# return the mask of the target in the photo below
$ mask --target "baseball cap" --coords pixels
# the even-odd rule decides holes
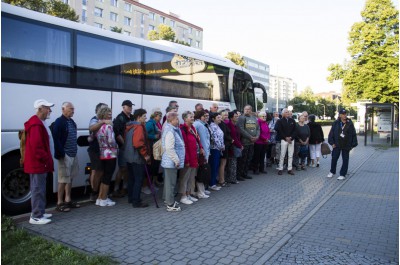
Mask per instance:
[[[123,101],[121,106],[127,105],[127,106],[131,107],[132,105],[136,105],[134,104],[129,100],[125,100]]]
[[[339,114],[347,114],[346,110],[343,108],[344,109],[340,109]]]
[[[56,104],[52,103],[51,103],[44,99],[39,99],[35,101],[34,104],[34,108],[36,109],[42,107],[40,106],[52,107]]]

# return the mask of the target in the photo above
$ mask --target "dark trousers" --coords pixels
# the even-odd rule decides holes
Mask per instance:
[[[127,163],[128,171],[128,202],[133,204],[134,205],[139,205],[141,201],[140,197],[141,193],[141,189],[143,181],[145,174],[145,164],[129,163]]]
[[[211,173],[210,186],[212,186],[216,185],[219,171],[220,161],[221,152],[219,150],[215,149],[211,149],[210,152],[211,153],[209,161],[211,169]]]
[[[248,169],[252,159],[254,151],[254,146],[253,144],[251,145],[247,145],[243,146],[244,148],[242,151],[242,157],[239,157],[237,161],[237,176],[241,178],[247,177]]]
[[[268,145],[264,144],[256,144],[255,143],[254,148],[253,165],[253,170],[255,171],[259,171],[263,172],[265,167],[265,157]]]
[[[331,167],[330,172],[334,174],[336,174],[337,161],[338,161],[340,154],[342,154],[342,166],[340,170],[340,176],[346,176],[348,170],[349,160],[349,156],[350,150],[342,149],[341,149],[337,147],[335,148],[333,148],[332,155]]]
[[[31,201],[31,205],[32,211],[31,216],[37,218],[41,218],[45,212],[46,200],[46,183],[47,173],[43,173],[41,174],[30,174],[30,179]]]

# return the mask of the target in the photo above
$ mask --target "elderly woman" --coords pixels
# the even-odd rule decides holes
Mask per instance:
[[[321,144],[324,140],[324,134],[321,125],[316,123],[315,120],[316,116],[312,114],[312,115],[309,116],[309,122],[307,125],[309,126],[310,130],[309,147],[310,149],[311,167],[319,167],[319,160],[321,156]]]
[[[208,163],[208,159],[210,154],[210,135],[208,127],[208,120],[209,114],[204,111],[205,110],[199,110],[201,111],[196,111],[194,116],[195,120],[194,124],[193,125],[197,131],[200,138],[200,142],[202,147],[203,147],[204,153],[205,162]],[[205,184],[208,184],[196,179],[196,185],[198,190],[197,195],[200,198],[209,198],[208,191],[205,190]]]
[[[222,120],[222,121],[223,122],[219,123],[219,126],[222,131],[224,135],[224,141],[225,149],[222,153],[222,155],[220,159],[219,174],[219,186],[224,187],[228,185],[230,184],[225,181],[225,169],[227,162],[228,157],[229,157],[231,152],[230,151],[232,147],[232,140],[233,142],[231,135],[230,130],[225,121],[229,121],[228,116],[228,110],[224,110],[220,112]]]
[[[253,166],[253,173],[257,175],[260,173],[266,173],[265,168],[265,164],[264,162],[266,154],[267,147],[269,143],[270,135],[269,126],[267,122],[266,121],[266,113],[261,111],[258,115],[258,122],[260,129],[260,135],[256,142],[255,143],[254,147]]]
[[[308,147],[310,135],[310,130],[307,124],[305,124],[305,119],[304,115],[300,114],[299,117],[298,126],[296,126],[296,145],[298,145],[298,148],[297,148],[301,162],[301,169],[303,170],[307,169],[305,167],[305,161],[307,157],[308,153]]]
[[[131,203],[134,208],[143,208],[148,207],[148,204],[143,202],[140,197],[141,193],[141,188],[145,174],[145,170],[146,164],[149,164],[151,160],[149,150],[147,138],[147,133],[145,128],[146,114],[146,110],[142,109],[138,109],[134,111],[133,117],[134,121],[126,123],[126,127],[125,142],[126,143],[125,150],[125,159],[127,160],[128,174],[128,202]]]
[[[229,112],[228,117],[229,119],[224,121],[229,129],[232,140],[233,148],[231,148],[227,163],[227,172],[225,180],[229,183],[234,184],[238,184],[236,173],[237,165],[237,158],[243,149],[243,147],[240,140],[240,133],[236,125],[239,116],[237,111],[231,111],[233,112]]]
[[[180,184],[179,191],[182,195],[180,202],[186,204],[191,204],[194,202],[199,201],[195,198],[190,196],[191,193],[194,193],[195,181],[195,177],[197,172],[198,164],[198,157],[201,151],[204,155],[200,141],[199,135],[193,125],[194,121],[193,113],[189,111],[185,111],[182,115],[182,118],[184,122],[180,127],[183,138],[185,145],[185,159],[184,168],[180,172]]]
[[[210,151],[211,155],[210,159],[211,175],[210,185],[210,189],[216,191],[221,189],[217,185],[218,172],[220,163],[220,158],[222,153],[225,149],[224,140],[224,132],[220,129],[219,125],[222,121],[222,116],[218,113],[214,113],[210,114],[211,120],[210,126],[211,132],[211,139]]]
[[[103,124],[97,132],[96,137],[98,141],[100,149],[100,159],[104,170],[102,175],[98,198],[96,201],[96,205],[101,206],[114,206],[115,202],[110,200],[108,197],[109,186],[116,166],[116,161],[118,150],[118,146],[116,142],[112,124],[108,122]],[[98,109],[97,116],[99,120],[107,121],[111,121],[112,116],[112,112],[110,108],[106,107]]]
[[[174,191],[177,179],[177,173],[178,169],[182,169],[184,167],[185,157],[185,146],[182,135],[181,131],[178,126],[179,126],[179,122],[178,113],[174,112],[169,112],[166,116],[166,121],[165,125],[163,129],[162,138],[162,146],[163,150],[165,150],[162,156],[161,166],[164,168],[164,192],[163,196],[167,205],[167,211],[180,211],[181,209],[178,204],[174,199]]]
[[[159,185],[163,184],[158,181],[158,177],[159,167],[161,162],[157,160],[154,160],[154,158],[152,154],[152,150],[154,143],[158,141],[161,137],[162,126],[160,122],[162,118],[162,114],[159,108],[155,108],[154,110],[153,108],[150,118],[146,123],[146,125],[147,137],[150,149],[151,160],[150,173],[152,177],[154,185],[161,186]]]

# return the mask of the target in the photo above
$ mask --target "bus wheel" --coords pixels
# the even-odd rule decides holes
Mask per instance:
[[[2,158],[2,181],[1,190],[2,202],[1,200],[2,208],[2,212],[7,215],[14,215],[21,214],[29,212],[31,207],[30,200],[31,196],[30,187],[30,179],[29,174],[26,174],[20,166],[19,163],[20,156],[16,154],[12,154]]]

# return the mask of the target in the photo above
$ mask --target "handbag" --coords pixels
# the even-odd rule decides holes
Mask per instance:
[[[162,148],[162,139],[160,139],[154,143],[153,146],[153,154],[154,160],[161,160],[162,158],[163,151]]]
[[[325,142],[321,143],[321,153],[324,158],[325,158],[330,154],[331,154],[332,147],[328,144],[328,143]]]
[[[241,148],[239,148],[235,146],[233,148],[234,153],[234,157],[237,158],[241,157],[242,156],[242,152]]]
[[[206,161],[205,157],[204,156],[200,154],[199,157],[198,162],[199,160],[199,166],[198,168],[196,178],[195,176],[196,181],[200,182],[201,183],[209,183],[211,175],[211,170],[210,166]]]

